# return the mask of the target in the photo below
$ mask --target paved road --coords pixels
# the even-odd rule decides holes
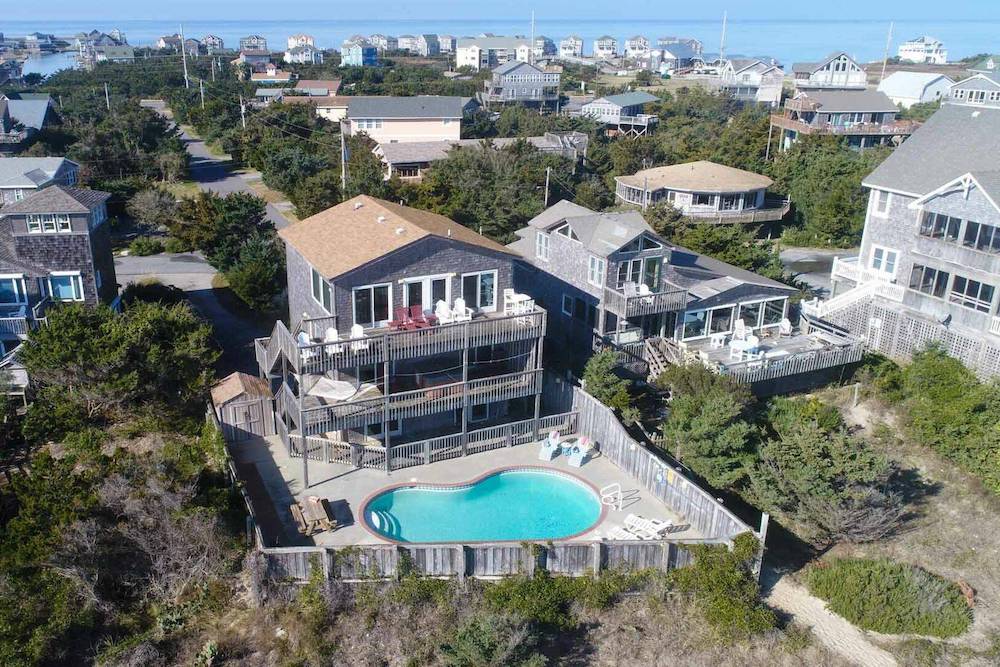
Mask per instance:
[[[834,257],[857,256],[857,249],[849,250],[838,250],[807,248],[790,248],[781,251],[780,258],[785,268],[796,274],[799,279],[803,281],[815,290],[818,296],[827,297],[831,288],[830,274]]]
[[[116,278],[121,285],[152,278],[162,283],[183,290],[194,308],[213,325],[215,338],[223,353],[216,367],[221,377],[238,369],[253,374],[257,373],[253,344],[254,338],[269,336],[273,322],[264,321],[241,308],[235,296],[230,291],[213,289],[212,280],[216,272],[200,254],[195,253],[165,254],[143,257],[115,257]]]
[[[231,173],[228,161],[212,154],[204,142],[191,136],[182,130],[180,135],[190,156],[189,167],[191,177],[203,190],[215,192],[223,195],[235,192],[255,193],[242,175]],[[275,205],[267,203],[267,216],[278,230],[291,223]],[[141,105],[151,109],[169,118],[165,102],[157,100],[144,100]]]

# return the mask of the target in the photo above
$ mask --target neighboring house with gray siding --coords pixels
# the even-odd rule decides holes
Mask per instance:
[[[599,213],[563,200],[532,219],[510,246],[524,257],[515,276],[515,285],[531,295],[550,313],[550,340],[553,348],[575,355],[567,361],[579,366],[595,349],[613,349],[624,367],[642,376],[656,376],[670,363],[700,362],[719,372],[731,374],[750,383],[770,383],[763,391],[774,394],[775,379],[839,368],[860,358],[860,345],[834,332],[815,332],[822,322],[795,333],[787,320],[794,288],[671,244],[652,230],[638,211]],[[745,353],[731,344],[741,321],[758,339]],[[800,385],[785,381],[785,391]]]
[[[833,298],[809,305],[809,309],[865,337],[870,348],[893,357],[906,358],[935,341],[983,377],[1000,376],[1000,167],[996,158],[1000,150],[1000,86],[992,77],[977,75],[955,84],[941,108],[916,132],[862,182],[871,191],[859,256],[835,261],[832,272]]]
[[[464,437],[469,431],[510,420],[538,418],[541,392],[541,349],[546,313],[523,302],[515,314],[512,297],[514,252],[442,216],[360,195],[278,232],[286,244],[290,330],[278,322],[270,338],[257,341],[258,363],[275,390],[280,435],[288,446],[296,448],[303,434],[329,451],[369,444],[388,447],[440,436]]]
[[[118,294],[106,208],[108,193],[57,185],[35,191],[19,201],[5,205],[0,211],[0,310],[6,317],[0,317],[0,334],[6,347],[17,344],[44,314],[47,305],[56,302],[78,302],[90,305],[113,302]]]
[[[510,61],[493,69],[491,80],[484,81],[484,91],[480,97],[485,104],[518,104],[537,107],[556,106],[559,96],[560,74],[528,63],[517,61]]]
[[[0,206],[23,199],[35,190],[57,184],[72,186],[77,185],[79,165],[65,158],[56,157],[31,158],[27,157],[0,157]]]

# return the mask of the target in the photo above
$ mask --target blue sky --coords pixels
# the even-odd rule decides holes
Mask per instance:
[[[620,20],[645,15],[659,19],[693,20],[716,18],[726,9],[734,20],[773,19],[944,20],[1000,20],[1000,0],[963,0],[948,4],[926,0],[838,0],[834,2],[818,2],[806,0],[706,0],[698,3],[666,2],[662,0],[632,0],[620,9],[615,4],[593,0],[509,0],[499,5],[467,0],[384,0],[375,3],[335,2],[328,0],[299,0],[286,4],[265,0],[168,0],[161,2],[126,0],[52,0],[38,4],[9,1],[3,11],[4,18],[10,20],[119,20],[146,19],[164,21],[219,19],[242,20],[265,20],[450,19],[510,18],[518,14],[528,15],[533,8],[538,18],[561,19],[576,17],[587,19],[612,18]]]

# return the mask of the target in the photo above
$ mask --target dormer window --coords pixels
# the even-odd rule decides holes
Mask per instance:
[[[639,251],[659,249],[663,247],[660,243],[653,240],[645,236],[640,238],[639,245]]]
[[[568,223],[556,229],[556,233],[576,241],[579,241],[579,238]]]

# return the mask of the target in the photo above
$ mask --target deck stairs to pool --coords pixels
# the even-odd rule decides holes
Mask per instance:
[[[620,483],[615,482],[600,489],[600,496],[602,505],[613,507],[622,512],[623,502],[623,497],[622,488]]]

